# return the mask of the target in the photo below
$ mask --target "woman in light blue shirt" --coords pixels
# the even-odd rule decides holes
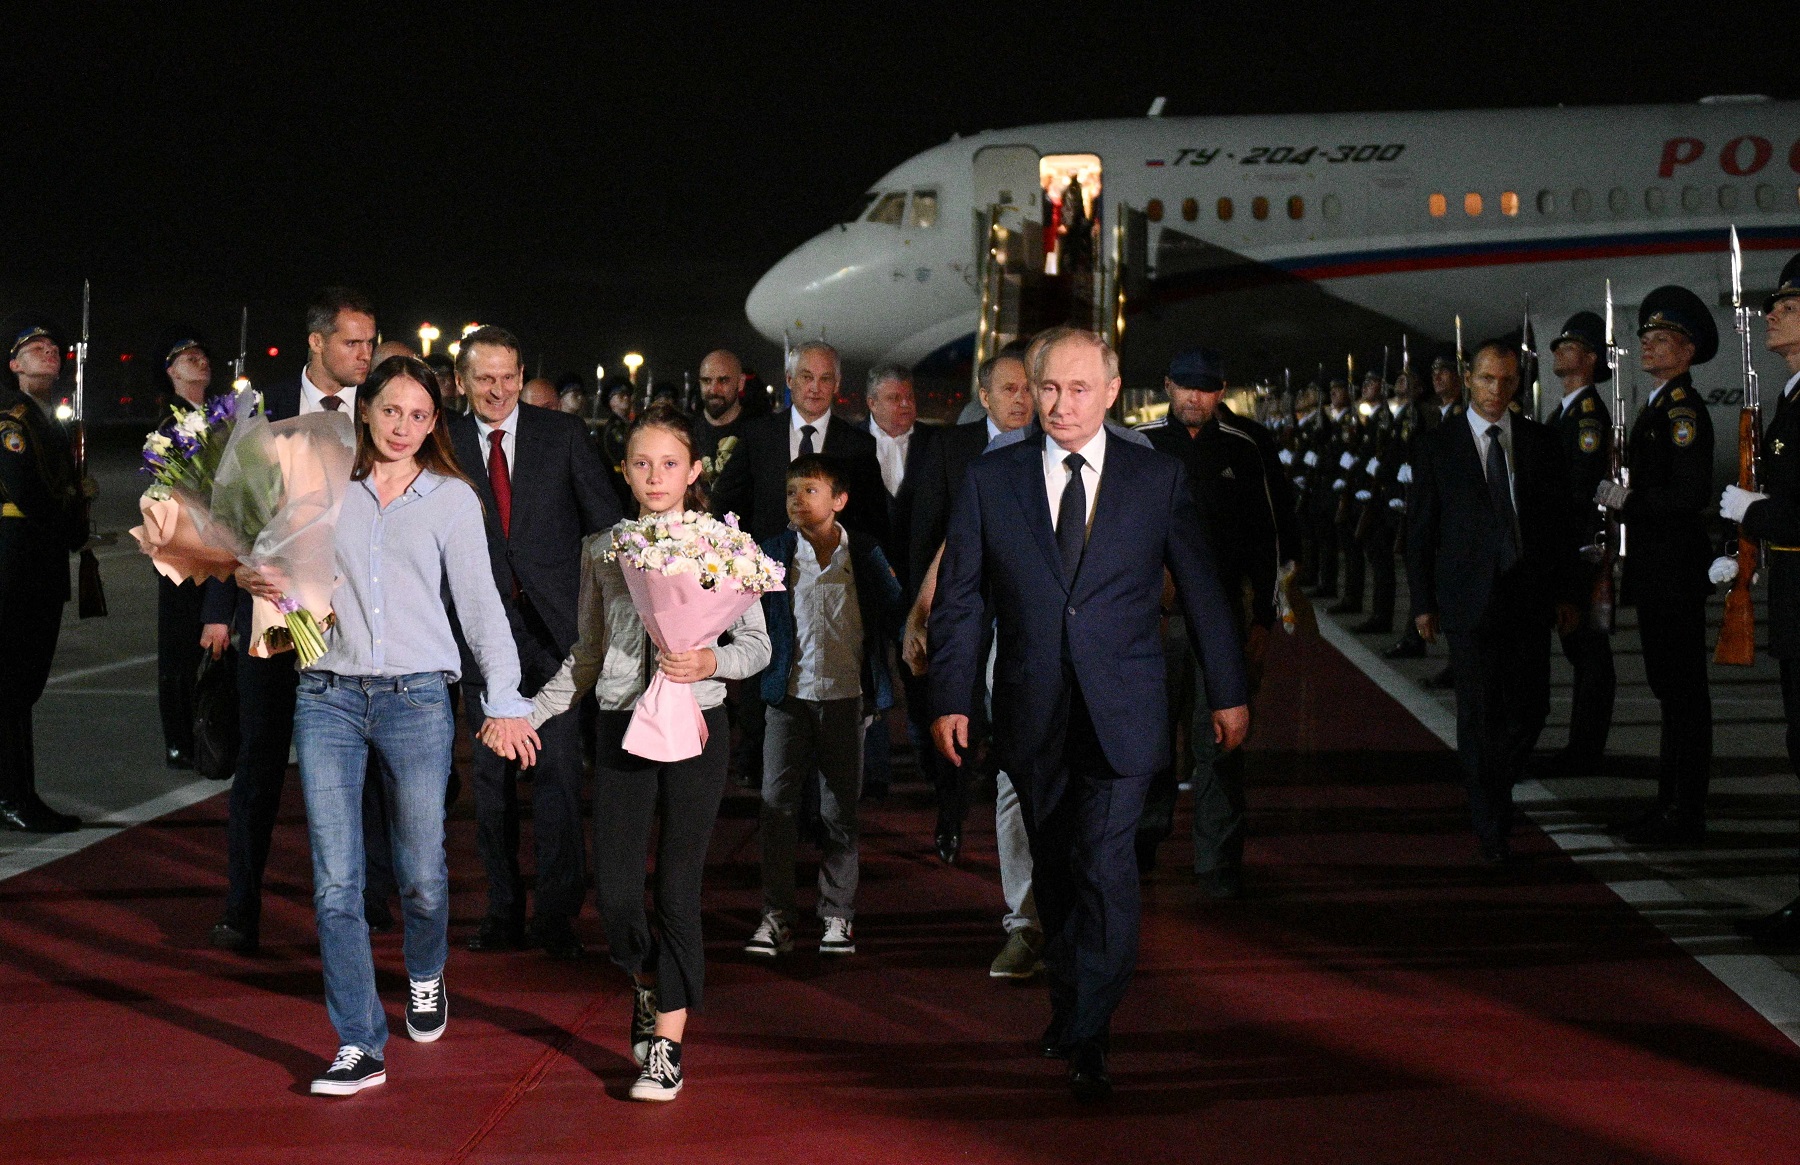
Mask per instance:
[[[442,974],[448,950],[449,887],[444,842],[444,797],[455,731],[447,685],[459,678],[460,658],[450,624],[451,607],[485,679],[486,738],[507,757],[531,764],[538,740],[525,720],[533,705],[517,694],[521,668],[493,578],[479,497],[454,461],[436,376],[420,359],[398,355],[383,362],[357,393],[357,457],[335,531],[337,579],[327,653],[299,677],[295,732],[314,865],[315,901],[328,1012],[341,1044],[331,1067],[311,1084],[315,1095],[348,1095],[385,1081],[386,1018],[377,990],[362,895],[366,872],[361,804],[370,750],[391,807],[392,850],[404,915],[404,952],[410,984],[406,1026],[412,1039],[428,1043],[443,1035],[449,1007]]]

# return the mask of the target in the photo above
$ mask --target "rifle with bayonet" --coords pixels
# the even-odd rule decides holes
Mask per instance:
[[[1738,431],[1738,488],[1753,492],[1758,491],[1759,470],[1758,459],[1761,431],[1759,378],[1752,364],[1751,310],[1744,302],[1742,279],[1742,250],[1734,224],[1729,235],[1733,305],[1744,386],[1744,404],[1740,412]],[[1726,598],[1723,623],[1713,659],[1715,663],[1748,666],[1755,661],[1755,616],[1751,590],[1759,559],[1759,546],[1740,524],[1733,555],[1738,569]]]
[[[1531,319],[1529,295],[1525,300],[1524,315],[1521,329],[1520,350],[1521,387],[1528,387],[1530,392],[1529,418],[1535,420],[1540,419],[1541,395],[1539,380],[1539,362]]]
[[[1596,503],[1602,523],[1599,544],[1598,568],[1593,581],[1588,616],[1596,629],[1610,634],[1614,628],[1616,609],[1615,565],[1625,556],[1624,529],[1617,511]],[[1623,350],[1616,344],[1615,317],[1611,285],[1608,279],[1605,285],[1604,325],[1604,357],[1610,370],[1612,436],[1608,457],[1608,479],[1622,488],[1629,488],[1629,471],[1625,457],[1627,437],[1624,415],[1625,403],[1622,392]]]
[[[77,346],[73,406],[72,439],[80,523],[89,535],[79,554],[78,579],[78,614],[80,618],[103,617],[109,613],[94,546],[96,542],[90,497],[88,491],[88,468],[85,423],[85,370],[88,358],[90,335],[90,284],[84,280],[81,332]]]
[[[246,378],[247,356],[247,304],[241,308],[240,325],[240,339],[237,356],[233,364],[233,392],[239,391],[249,386]]]

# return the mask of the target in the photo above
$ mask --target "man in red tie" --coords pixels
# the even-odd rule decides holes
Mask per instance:
[[[617,523],[621,514],[605,468],[580,418],[520,402],[525,380],[519,341],[503,328],[481,327],[462,339],[456,366],[458,384],[472,405],[472,415],[448,418],[457,459],[483,496],[496,583],[507,609],[518,648],[526,697],[554,675],[576,639],[582,538]],[[534,943],[556,958],[578,958],[583,951],[571,925],[581,906],[585,884],[579,788],[583,771],[579,711],[572,709],[539,728],[542,747],[532,773],[532,814],[536,875],[535,907],[528,935],[525,891],[519,863],[520,825],[516,767],[475,741],[473,766],[478,848],[486,871],[488,902],[483,922],[468,946],[476,951],[518,949]],[[470,730],[479,726],[479,699],[464,699],[475,718]],[[479,682],[471,660],[465,659],[465,682]]]

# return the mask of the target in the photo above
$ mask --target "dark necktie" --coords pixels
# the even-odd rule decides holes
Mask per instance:
[[[1060,498],[1057,526],[1057,538],[1066,580],[1073,582],[1081,560],[1085,542],[1087,521],[1085,487],[1081,471],[1085,463],[1080,454],[1070,453],[1062,460],[1070,475]]]
[[[335,394],[322,396],[321,403],[322,407],[328,411],[336,412],[341,408],[343,403],[340,397]]]
[[[799,446],[799,455],[803,456],[813,454],[817,451],[813,440],[817,429],[812,425],[803,425],[801,429],[801,440]]]
[[[489,434],[491,450],[488,462],[488,469],[491,489],[494,496],[496,508],[504,536],[510,537],[510,521],[512,505],[512,490],[509,469],[503,445],[504,431],[495,428]]]
[[[1517,561],[1519,553],[1517,521],[1510,490],[1505,453],[1501,443],[1502,430],[1498,424],[1490,424],[1486,431],[1488,446],[1486,461],[1487,484],[1493,510],[1504,530],[1498,564],[1503,572]]]

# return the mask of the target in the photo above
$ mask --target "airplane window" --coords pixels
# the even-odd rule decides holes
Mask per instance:
[[[1629,194],[1623,187],[1616,187],[1609,190],[1608,201],[1610,210],[1616,215],[1623,215],[1629,210]]]
[[[1268,199],[1263,196],[1256,196],[1252,202],[1252,216],[1259,221],[1266,220],[1269,213],[1269,206]]]
[[[1505,191],[1501,193],[1500,206],[1502,214],[1510,217],[1517,216],[1519,212],[1519,198],[1517,193],[1513,191]]]
[[[1666,194],[1661,188],[1657,187],[1646,188],[1645,197],[1645,205],[1647,210],[1652,213],[1660,213],[1664,210],[1666,203]]]
[[[1759,184],[1756,189],[1755,198],[1757,208],[1766,211],[1775,209],[1777,202],[1777,195],[1774,187],[1766,184]]]
[[[839,222],[848,223],[860,221],[869,208],[880,195],[878,191],[870,191],[861,195],[848,214],[843,217]]]
[[[1735,186],[1726,185],[1719,188],[1717,194],[1718,205],[1721,210],[1730,211],[1737,209],[1739,201],[1739,192]]]
[[[1701,211],[1703,203],[1703,194],[1699,188],[1692,186],[1687,186],[1683,188],[1681,199],[1683,210],[1691,213]]]
[[[881,223],[898,226],[902,222],[906,200],[905,192],[890,192],[883,195],[868,215],[866,221],[872,223]]]
[[[1198,204],[1197,199],[1191,197],[1183,200],[1181,211],[1182,217],[1185,221],[1192,222],[1198,218]]]
[[[1329,194],[1323,199],[1321,208],[1323,216],[1328,220],[1336,220],[1341,215],[1341,201],[1336,194]]]
[[[1163,216],[1163,205],[1160,199],[1151,198],[1146,205],[1146,216],[1150,222],[1160,222]]]
[[[1465,213],[1472,217],[1479,216],[1483,213],[1484,203],[1482,197],[1478,192],[1467,192],[1463,201]]]
[[[1576,215],[1584,216],[1590,213],[1592,208],[1592,195],[1584,188],[1577,188],[1572,191],[1571,198],[1571,209]]]
[[[1550,215],[1555,213],[1556,207],[1556,201],[1554,193],[1548,190],[1538,192],[1536,203],[1538,212],[1543,215]]]
[[[1298,220],[1302,218],[1304,213],[1304,202],[1302,196],[1294,195],[1287,200],[1287,215],[1292,220]]]
[[[908,226],[919,229],[929,229],[935,225],[938,215],[938,195],[936,190],[914,190],[912,195],[911,210]]]
[[[1220,197],[1217,202],[1217,214],[1220,221],[1230,221],[1233,217],[1234,210],[1232,200],[1228,197]]]
[[[1440,193],[1434,193],[1429,196],[1428,203],[1428,209],[1431,216],[1439,218],[1444,217],[1447,212],[1447,201],[1444,195]]]

